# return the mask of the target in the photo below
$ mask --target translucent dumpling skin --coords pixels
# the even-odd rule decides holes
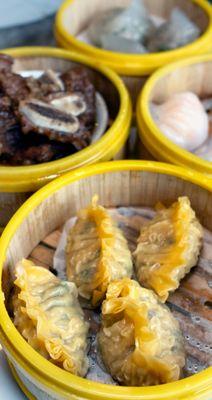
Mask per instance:
[[[69,280],[75,282],[81,296],[91,302],[94,307],[100,303],[104,297],[108,285],[111,281],[132,275],[132,258],[125,238],[112,219],[106,209],[97,204],[96,196],[89,207],[79,212],[77,221],[71,230],[68,237],[66,250],[67,258],[67,275]]]
[[[184,277],[197,262],[202,242],[203,230],[190,205],[190,200],[186,197],[182,197],[169,208],[164,208],[158,211],[155,217],[149,223],[142,227],[138,241],[137,248],[134,254],[137,278],[141,285],[154,290],[158,295],[162,301],[166,301],[170,292],[175,290],[179,285],[180,280]]]
[[[182,10],[177,7],[174,7],[168,20],[157,28],[158,29],[153,30],[148,39],[148,49],[152,52],[171,50],[185,45],[189,43],[194,41],[200,34],[200,30],[198,26],[191,20],[188,17]]]
[[[91,24],[88,31],[91,41],[95,44],[109,50],[130,53],[134,53],[130,47],[130,41],[135,53],[147,52],[143,46],[142,43],[153,29],[153,25],[142,2],[139,0],[132,0],[128,8],[114,8],[99,15]],[[119,48],[119,44],[121,44],[121,48]]]
[[[77,289],[73,283],[62,281],[45,268],[36,266],[28,260],[23,260],[17,264],[15,272],[17,280],[15,280],[16,292],[13,303],[14,309],[14,324],[31,346],[46,358],[62,368],[75,374],[80,376],[84,376],[88,370],[87,347],[86,339],[88,331],[88,323],[85,322],[83,312],[78,302],[77,295]]]
[[[180,378],[182,369],[185,363],[185,356],[183,338],[177,321],[172,315],[168,308],[160,302],[155,294],[150,290],[143,288],[135,281],[125,278],[122,280],[113,282],[109,285],[105,301],[102,306],[102,326],[98,336],[98,341],[101,354],[105,365],[113,377],[121,384],[129,386],[144,386],[160,384],[175,381]]]
[[[194,151],[199,147],[207,140],[209,131],[208,117],[200,100],[196,94],[189,91],[184,91],[186,92],[174,93],[163,103],[158,105],[153,103],[150,106],[152,115],[161,132],[170,140],[179,146],[189,151]]]

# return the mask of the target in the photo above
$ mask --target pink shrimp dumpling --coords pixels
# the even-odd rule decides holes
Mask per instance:
[[[181,147],[189,151],[193,151],[204,143],[204,142],[208,137],[209,123],[207,114],[197,95],[191,92],[182,92],[174,94],[168,98],[168,100],[161,105],[151,104],[151,110],[153,118],[161,131],[166,137]]]

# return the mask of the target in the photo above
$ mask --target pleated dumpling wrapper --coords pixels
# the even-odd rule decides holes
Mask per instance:
[[[92,200],[92,204],[85,209],[79,211],[75,225],[71,229],[68,236],[66,249],[67,273],[68,280],[75,282],[81,297],[85,299],[94,307],[101,303],[105,295],[108,285],[112,281],[126,277],[131,277],[133,265],[131,253],[128,248],[127,242],[122,233],[105,208],[97,204],[98,197],[94,196]]]
[[[46,358],[60,367],[74,374],[84,377],[88,369],[87,348],[87,343],[88,323],[85,322],[83,312],[78,301],[78,294],[75,284],[70,282],[62,281],[45,268],[36,266],[31,262],[24,259],[17,264],[15,270],[16,278],[15,282],[16,289],[16,293],[13,300],[14,314],[14,324],[31,346]]]
[[[189,272],[192,267],[196,265],[202,244],[203,230],[201,225],[196,217],[195,213],[191,207],[188,197],[179,197],[177,202],[173,203],[170,208],[166,208],[162,207],[151,221],[142,227],[138,241],[137,247],[134,253],[137,278],[141,285],[152,289],[157,293],[161,300],[165,302],[171,292],[177,289],[182,278]]]
[[[178,322],[172,315],[169,309],[163,304],[159,300],[153,291],[143,288],[136,281],[125,278],[122,280],[113,282],[109,285],[105,301],[102,306],[102,326],[98,335],[98,342],[103,361],[113,377],[120,383],[129,386],[146,386],[160,384],[175,381],[180,378],[182,369],[185,363],[185,355],[183,339]]]
[[[186,90],[185,92],[175,93],[169,96],[167,100],[161,104],[150,103],[150,108],[152,116],[160,130],[166,137],[179,146],[189,151],[194,151],[200,147],[208,139],[209,129],[209,125],[208,116],[200,100],[196,94]]]

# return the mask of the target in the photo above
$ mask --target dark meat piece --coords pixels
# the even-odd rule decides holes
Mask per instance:
[[[93,85],[89,79],[86,69],[80,67],[74,68],[58,77],[58,74],[51,70],[46,71],[39,79],[30,78],[24,78],[20,75],[13,73],[11,69],[13,61],[9,57],[0,55],[0,162],[5,164],[16,165],[26,165],[46,162],[67,156],[86,147],[89,143],[95,123],[95,90]]]
[[[0,71],[11,71],[12,65],[13,65],[13,61],[12,57],[9,56],[5,54],[0,54]]]
[[[45,100],[45,97],[51,94],[60,92],[64,89],[64,85],[62,81],[53,71],[49,70],[42,75],[38,80],[32,77],[25,78],[18,74],[13,73],[9,70],[1,70],[1,58],[0,60],[0,83],[2,90],[6,96],[10,98],[15,108],[17,107],[20,101],[25,100],[30,97]]]
[[[4,131],[12,127],[12,126],[17,124],[17,122],[14,114],[11,108],[10,101],[10,99],[6,97],[0,97],[0,130]]]
[[[30,99],[32,100],[20,102],[19,111],[22,129],[24,133],[35,132],[44,135],[48,137],[52,140],[57,140],[61,142],[72,143],[78,149],[82,149],[87,145],[88,135],[87,131],[84,131],[79,122],[78,118],[71,114],[72,113],[67,113],[48,104],[34,99]]]
[[[11,102],[9,98],[5,96],[1,96],[0,92],[0,162],[4,164],[17,165],[28,165],[37,163],[46,162],[59,157],[65,156],[72,153],[77,150],[70,146],[54,143],[52,143],[44,136],[29,133],[28,135],[24,135],[21,131],[21,127],[17,122],[11,107]]]
[[[69,155],[74,153],[78,150],[74,145],[67,143],[62,143],[54,141],[50,141],[46,136],[33,133],[26,135],[23,134],[19,125],[15,125],[16,119],[13,113],[9,113],[8,107],[10,103],[8,99],[4,97],[0,98],[0,103],[4,106],[5,110],[0,111],[0,163],[7,165],[28,165],[46,162],[68,156]]]
[[[96,114],[95,93],[95,89],[89,77],[88,73],[86,69],[82,67],[74,67],[61,75],[61,80],[64,82],[66,91],[71,93],[80,94],[84,99],[87,105],[86,111],[80,118],[80,122],[89,130],[91,134],[94,127]]]
[[[52,159],[52,160],[56,160],[62,158],[62,157],[66,157],[73,154],[77,152],[77,148],[73,145],[69,143],[60,143],[56,141],[51,141],[51,147],[53,152],[54,150],[54,155]]]
[[[0,71],[0,84],[4,94],[10,98],[14,108],[16,108],[21,100],[23,100],[29,97],[30,95],[30,90],[27,85],[27,81],[21,76],[17,74],[15,74],[9,71],[3,71],[5,72]]]
[[[11,165],[30,165],[34,164],[47,162],[51,160],[54,156],[54,152],[51,147],[47,144],[41,144],[37,146],[31,146],[27,148],[25,148],[17,152],[14,157],[10,158],[10,161]]]
[[[16,149],[20,147],[21,137],[22,136],[21,132],[20,127],[17,122],[16,118],[11,106],[11,102],[9,98],[0,93],[0,154],[15,154]]]
[[[4,95],[3,93],[0,93],[0,114],[6,111],[6,112],[10,111],[11,107],[11,101],[9,97]]]
[[[47,96],[52,95],[63,92],[65,87],[62,81],[55,72],[49,69],[49,70],[45,71],[38,79],[31,77],[26,78],[27,85],[29,88],[31,92],[31,96],[38,99],[46,101]]]
[[[30,165],[40,163],[47,162],[51,160],[54,154],[53,153],[47,144],[42,144],[44,145],[32,146],[28,148],[24,148],[16,151],[17,152],[13,155],[5,154],[0,157],[0,162],[5,165],[17,166],[20,165]]]
[[[26,98],[30,94],[30,90],[27,86],[26,80],[21,76],[12,72],[13,59],[9,56],[4,54],[0,54],[0,81],[1,95],[3,94],[11,99],[12,104],[17,106],[19,101]]]
[[[49,139],[44,136],[37,135],[32,133],[26,136],[24,136],[23,147],[17,150],[14,155],[5,155],[0,157],[0,162],[7,165],[30,165],[47,162],[59,159],[75,153],[77,151],[75,147],[70,144],[66,144],[48,140]]]
[[[23,136],[20,129],[20,126],[16,125],[11,125],[11,127],[3,128],[5,129],[0,128],[0,156],[3,155],[9,155],[13,156],[16,152],[18,149],[22,147],[22,136]]]
[[[26,101],[20,102],[19,107],[19,118],[24,134],[33,131],[46,136],[53,140],[57,140],[61,142],[72,143],[79,151],[88,145],[90,140],[95,123],[95,90],[93,85],[89,79],[87,72],[84,68],[78,67],[72,69],[61,75],[59,82],[57,77],[52,71],[48,77],[43,76],[42,80],[47,81],[51,78],[58,84],[57,89],[64,89],[60,84],[61,80],[65,87],[65,92],[60,91],[47,95],[46,98],[50,104],[35,99],[31,99]]]

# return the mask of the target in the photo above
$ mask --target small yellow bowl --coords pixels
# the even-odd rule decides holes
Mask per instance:
[[[150,387],[125,387],[108,385],[95,382],[75,376],[59,368],[45,359],[28,344],[16,329],[7,312],[4,300],[8,298],[8,290],[14,266],[22,257],[27,257],[37,245],[41,241],[49,234],[60,226],[70,217],[74,216],[78,210],[88,204],[94,192],[99,195],[101,204],[108,207],[125,206],[154,206],[157,201],[172,203],[178,196],[188,195],[195,210],[203,225],[208,229],[212,230],[212,199],[211,182],[207,177],[193,171],[189,171],[172,165],[155,162],[129,161],[124,160],[98,164],[85,167],[69,173],[53,181],[34,194],[17,212],[6,227],[0,240],[0,271],[2,284],[0,291],[0,340],[10,362],[15,377],[29,398],[34,399],[48,398],[62,400],[66,399],[81,400],[209,400],[211,391],[212,379],[212,367],[199,373],[176,382]]]
[[[192,169],[205,174],[212,178],[212,162],[207,161],[184,149],[175,144],[162,133],[152,118],[149,106],[150,101],[162,102],[166,100],[171,94],[184,91],[191,91],[199,95],[207,95],[211,96],[212,92],[212,54],[185,59],[174,63],[166,67],[162,68],[157,71],[148,79],[141,92],[137,102],[137,112],[136,112],[139,135],[141,140],[140,145],[140,154],[142,154],[142,148],[143,144],[153,156],[157,160],[179,165]]]
[[[111,126],[98,141],[84,149],[72,155],[60,159],[56,161],[29,166],[20,166],[16,167],[8,166],[0,166],[0,226],[4,226],[15,211],[31,193],[58,176],[70,170],[89,164],[95,163],[101,161],[107,161],[117,157],[123,158],[124,154],[124,147],[128,136],[132,114],[130,98],[125,86],[117,74],[88,57],[60,49],[45,47],[24,47],[4,50],[4,52],[15,58],[15,63],[14,67],[15,71],[51,68],[62,71],[77,63],[81,64],[92,71],[96,80],[95,84],[99,85],[100,91],[103,89],[107,97],[106,102],[111,102],[110,106],[111,110],[116,110],[113,122]]]
[[[55,37],[58,45],[67,49],[76,51],[90,56],[98,62],[102,62],[114,70],[122,76],[128,87],[133,98],[135,98],[146,77],[152,73],[156,69],[176,60],[193,55],[202,54],[212,50],[212,8],[206,0],[188,0],[183,2],[179,0],[170,1],[164,0],[146,0],[145,5],[150,12],[159,16],[166,18],[170,11],[174,6],[178,6],[200,27],[203,32],[201,36],[193,42],[174,50],[157,53],[139,55],[113,52],[96,47],[81,41],[77,39],[77,35],[87,27],[97,15],[115,7],[123,7],[130,4],[130,0],[109,0],[105,1],[91,0],[85,4],[84,0],[66,0],[59,9],[56,17],[55,30]]]

